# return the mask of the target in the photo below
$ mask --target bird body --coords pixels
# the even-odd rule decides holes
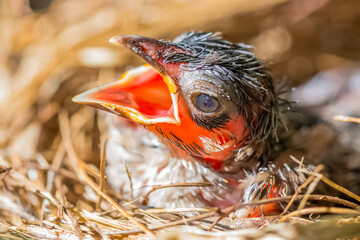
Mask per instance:
[[[195,187],[174,187],[164,188],[152,193],[147,204],[156,207],[194,207],[215,206],[221,208],[228,207],[238,202],[244,202],[293,194],[306,178],[305,171],[310,171],[325,158],[330,162],[343,152],[324,151],[337,142],[330,126],[311,124],[304,128],[296,115],[284,118],[282,112],[292,104],[280,98],[276,92],[273,81],[267,70],[245,44],[235,44],[225,41],[217,34],[192,32],[180,36],[172,42],[159,41],[150,38],[135,36],[121,36],[112,38],[110,42],[124,46],[140,56],[149,63],[125,73],[118,81],[86,92],[75,97],[74,101],[96,107],[117,115],[109,118],[109,126],[110,136],[107,149],[107,176],[115,189],[120,189],[122,194],[130,198],[136,199],[142,196],[155,185],[163,185],[187,183],[211,183],[211,186]],[[236,213],[240,216],[258,216],[264,214],[269,215],[281,211],[282,206],[277,203],[265,205],[262,209],[241,210]],[[315,160],[308,164],[301,166],[290,159],[290,154],[300,158],[305,156]],[[320,147],[315,144],[318,140],[324,144]],[[131,171],[131,180],[126,172]],[[292,126],[286,132],[286,126]]]

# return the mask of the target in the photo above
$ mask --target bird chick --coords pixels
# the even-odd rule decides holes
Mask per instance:
[[[318,126],[313,122],[304,127],[297,115],[283,116],[283,111],[291,107],[289,102],[279,97],[275,89],[273,79],[263,64],[251,51],[251,47],[244,44],[236,44],[226,41],[217,33],[190,32],[181,35],[171,42],[157,40],[145,37],[128,35],[113,37],[109,42],[125,47],[144,59],[148,63],[123,73],[118,81],[88,91],[77,96],[73,100],[78,103],[85,104],[101,109],[116,115],[109,120],[110,139],[107,148],[107,173],[109,182],[124,195],[136,199],[142,196],[154,185],[161,185],[187,183],[211,183],[205,187],[187,187],[165,188],[152,193],[147,204],[156,207],[195,207],[212,206],[224,208],[239,202],[244,202],[293,194],[306,178],[303,170],[312,171],[316,165],[326,159],[328,163],[334,162],[347,153],[340,151],[323,153],[337,142],[336,137],[331,127],[324,125]],[[271,203],[259,208],[238,210],[238,216],[252,216],[271,215],[279,212],[284,208],[278,203]],[[306,156],[307,164],[300,166],[289,158],[290,154],[299,158]],[[131,182],[128,177],[126,166],[132,175]],[[292,127],[287,132],[284,123]]]

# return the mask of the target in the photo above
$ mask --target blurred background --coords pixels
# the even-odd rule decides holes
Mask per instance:
[[[69,139],[73,139],[75,151],[81,159],[98,169],[100,156],[100,138],[104,122],[100,114],[90,107],[82,107],[72,102],[71,98],[78,93],[114,80],[126,70],[144,62],[125,49],[113,46],[108,41],[111,36],[123,34],[136,34],[161,39],[169,40],[186,31],[203,31],[222,32],[225,39],[235,42],[243,42],[253,45],[255,53],[266,62],[276,81],[284,81],[291,88],[311,80],[312,88],[299,87],[299,94],[292,97],[308,104],[320,104],[330,97],[344,96],[338,108],[320,112],[329,119],[335,114],[350,114],[360,117],[360,0],[206,0],[10,0],[0,0],[0,175],[12,168],[6,182],[8,191],[2,188],[0,196],[0,218],[10,226],[18,224],[25,219],[30,222],[40,218],[51,220],[51,215],[56,216],[57,208],[53,208],[44,215],[44,199],[39,192],[46,191],[67,206],[73,206],[90,211],[95,209],[97,196],[78,180],[75,163],[69,159]],[[360,148],[360,139],[350,137],[350,141]],[[339,88],[345,91],[345,95],[341,95]]]

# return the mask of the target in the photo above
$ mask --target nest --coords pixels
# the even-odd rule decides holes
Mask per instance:
[[[312,195],[318,181],[322,181],[360,202],[359,197],[321,175],[321,171],[308,173],[308,179],[294,196],[235,205],[227,209],[205,208],[171,209],[148,209],[138,208],[106,185],[104,152],[106,141],[100,141],[100,134],[105,128],[103,119],[92,108],[80,107],[71,102],[71,98],[77,93],[112,80],[127,67],[136,63],[127,51],[121,51],[106,44],[110,37],[124,33],[133,33],[158,38],[171,38],[184,31],[194,29],[209,31],[221,30],[231,38],[238,39],[232,32],[245,24],[238,19],[254,19],[254,24],[288,8],[292,21],[300,21],[326,5],[327,1],[319,1],[302,11],[295,8],[298,1],[290,4],[283,0],[259,1],[241,1],[231,0],[224,3],[215,0],[187,2],[158,0],[154,1],[121,1],[109,0],[97,1],[63,0],[53,1],[50,6],[40,4],[48,1],[0,1],[0,60],[0,100],[0,178],[0,239],[119,239],[123,238],[136,239],[232,239],[267,239],[272,236],[278,239],[333,239],[339,237],[359,237],[360,222],[359,205],[333,196]],[[260,40],[264,42],[279,42],[282,48],[263,49],[259,45],[258,54],[275,60],[280,66],[290,48],[289,37],[291,33],[277,27],[271,31],[258,29],[249,31],[252,36],[242,37],[256,45]],[[245,219],[236,219],[232,213],[236,209],[261,205],[273,201],[287,202],[289,207],[296,205],[297,210],[279,216]],[[307,207],[306,203],[313,200],[336,202],[340,207]],[[156,186],[144,196],[144,200],[153,192],[165,187],[203,187],[202,184]],[[328,67],[345,62],[344,58],[326,55]],[[319,221],[299,216],[327,213],[327,219]],[[338,119],[356,122],[357,118],[338,117]],[[295,82],[304,77],[291,72]],[[218,27],[225,22],[227,27]]]

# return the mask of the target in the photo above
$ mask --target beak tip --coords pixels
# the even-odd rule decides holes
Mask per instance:
[[[116,45],[122,45],[122,40],[121,36],[113,36],[115,37],[111,37],[109,40],[110,43]]]
[[[123,46],[127,47],[127,44],[134,44],[135,41],[136,43],[137,38],[141,38],[139,36],[133,35],[117,35],[119,36],[114,36],[109,39],[109,42],[112,44],[119,46]]]
[[[84,104],[88,103],[91,99],[90,100],[88,96],[89,92],[89,91],[75,95],[72,99],[72,101],[78,104]]]
[[[79,95],[74,96],[72,99],[73,102],[77,103],[81,103],[82,101],[81,100],[81,96],[80,95],[82,94],[77,94]]]

